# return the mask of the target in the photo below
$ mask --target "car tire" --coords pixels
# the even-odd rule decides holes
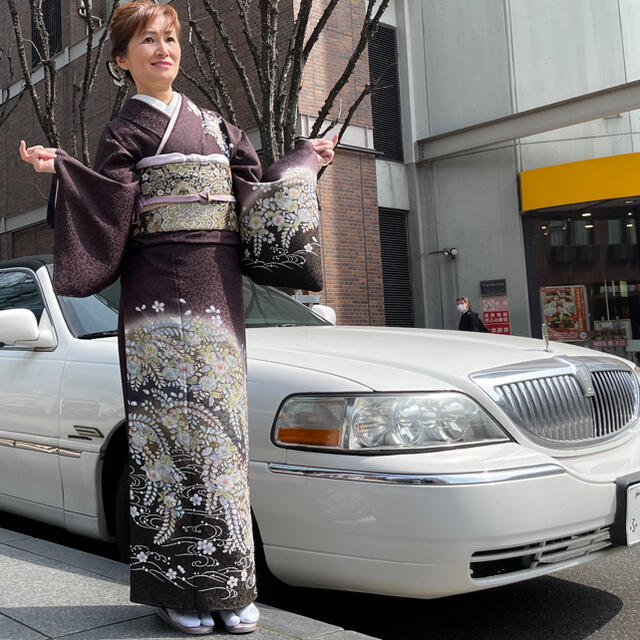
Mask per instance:
[[[124,463],[119,476],[118,485],[116,494],[115,517],[115,530],[119,554],[122,562],[129,564],[130,560],[130,530],[129,495],[129,474],[128,465]]]

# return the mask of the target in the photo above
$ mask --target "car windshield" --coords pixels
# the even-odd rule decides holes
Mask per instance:
[[[243,282],[243,296],[246,328],[285,326],[320,326],[330,324],[286,294],[274,288],[258,285],[244,277]],[[77,338],[91,338],[117,335],[118,311],[120,292],[120,284],[119,280],[97,294],[83,298],[58,296],[61,309],[71,331]],[[53,270],[50,264],[49,269],[51,275]]]

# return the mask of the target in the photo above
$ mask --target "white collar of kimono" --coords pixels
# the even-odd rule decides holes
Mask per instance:
[[[178,106],[180,102],[179,94],[175,91],[169,104],[166,104],[161,100],[145,94],[137,94],[133,96],[133,98],[144,102],[164,113],[170,117]]]

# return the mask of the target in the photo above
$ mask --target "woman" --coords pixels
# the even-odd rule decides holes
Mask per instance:
[[[260,162],[246,135],[214,112],[202,109],[171,89],[180,64],[180,25],[174,8],[147,0],[136,0],[117,8],[111,26],[112,58],[136,85],[137,93],[103,132],[92,171],[59,149],[20,146],[21,157],[37,171],[55,173],[53,192],[55,231],[54,288],[59,295],[82,296],[93,294],[120,276],[122,287],[120,307],[119,349],[128,423],[131,521],[131,600],[158,606],[160,617],[179,630],[193,634],[210,633],[215,623],[211,613],[218,611],[226,629],[235,633],[253,631],[257,624],[255,576],[247,476],[248,472],[245,345],[237,213],[250,221],[254,210],[276,211],[286,190],[287,216],[297,205],[309,207],[309,192],[315,197],[316,168],[331,162],[336,141],[308,140],[269,168],[262,183]]]
[[[459,323],[458,330],[464,331],[489,332],[480,318],[479,318],[478,314],[471,310],[469,301],[467,297],[464,296],[457,298],[456,304],[457,309],[461,315]]]

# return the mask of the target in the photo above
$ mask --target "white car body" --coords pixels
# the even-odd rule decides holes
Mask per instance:
[[[523,338],[432,330],[320,326],[248,329],[250,454],[252,505],[269,568],[278,577],[289,584],[424,598],[467,592],[527,579],[626,549],[611,542],[612,526],[616,522],[616,542],[625,527],[626,485],[640,479],[639,390],[630,362],[555,342],[547,352],[542,341]],[[124,455],[124,417],[116,338],[78,339],[71,334],[53,291],[46,267],[5,265],[0,270],[33,269],[47,307],[39,324],[42,330],[54,329],[56,348],[36,349],[28,346],[0,348],[0,509],[53,523],[74,532],[113,541],[112,457]],[[484,408],[511,438],[501,443],[431,451],[364,453],[285,447],[274,443],[274,420],[283,401],[293,394],[356,394],[450,391],[462,392]],[[617,433],[585,446],[551,444],[525,430],[496,399],[492,388],[506,379],[542,377],[562,372],[585,383],[583,361],[612,367],[633,378],[632,418]],[[571,397],[553,407],[570,407]]]

